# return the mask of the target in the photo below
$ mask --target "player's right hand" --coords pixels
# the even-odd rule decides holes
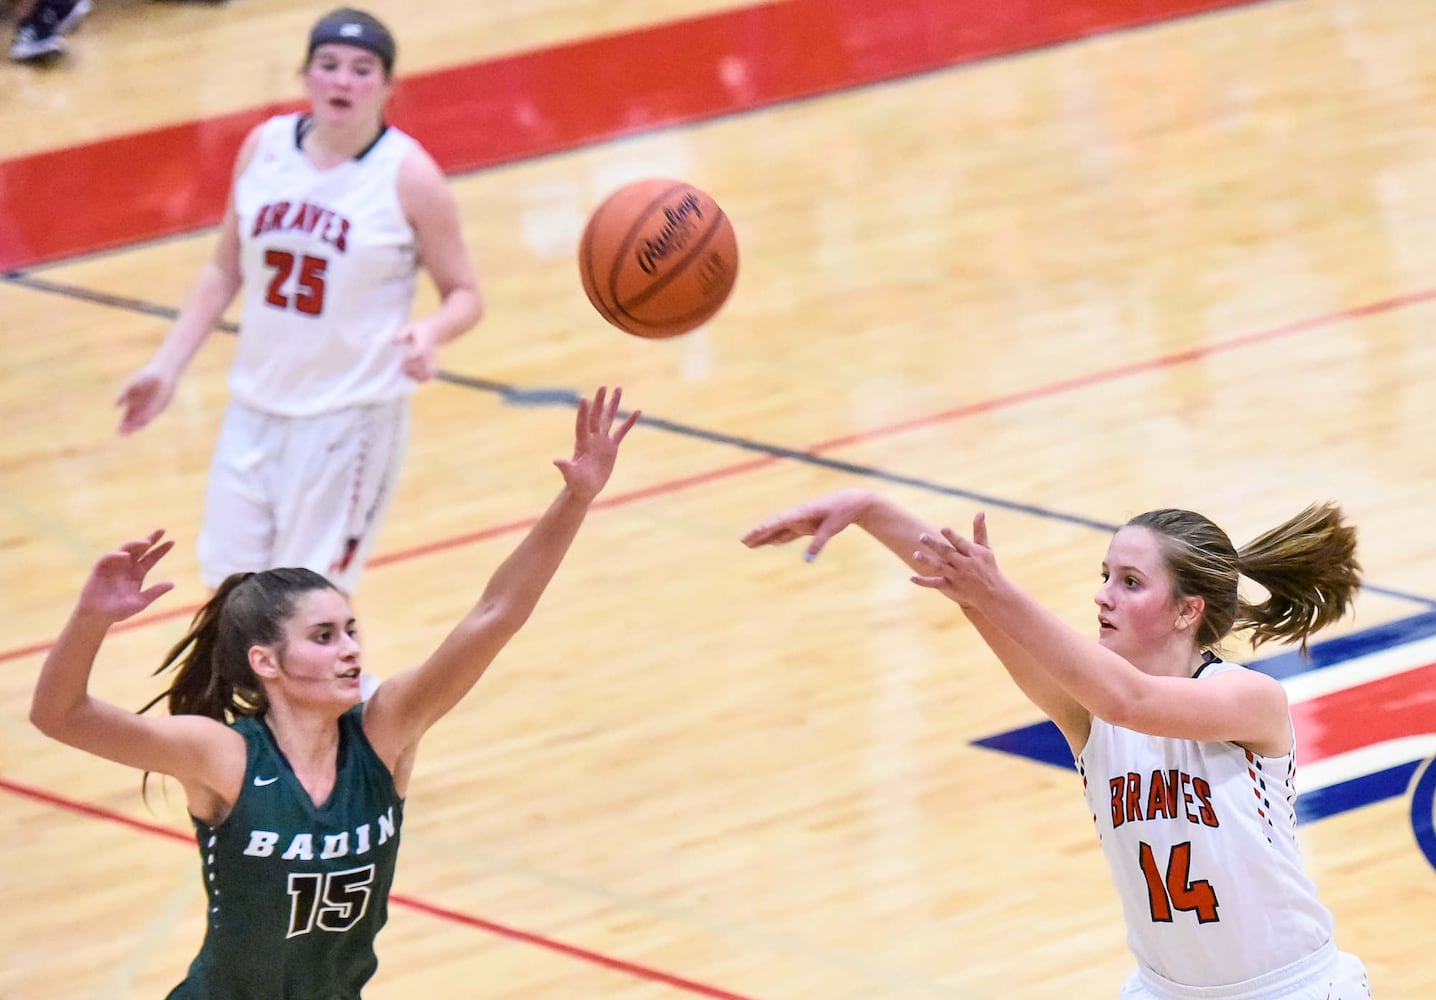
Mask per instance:
[[[866,510],[872,495],[865,490],[850,488],[817,498],[773,516],[748,531],[740,540],[749,548],[787,543],[798,538],[811,536],[812,540],[805,553],[805,560],[812,561],[832,537],[858,520]]]
[[[142,611],[174,586],[168,580],[145,588],[145,577],[173,546],[173,540],[163,540],[163,530],[157,530],[142,538],[129,541],[99,559],[82,589],[77,608],[81,612],[102,617],[113,622],[125,620]]]
[[[175,380],[147,366],[131,377],[122,388],[114,404],[123,410],[118,433],[128,434],[141,429],[147,425],[165,409],[173,396]]]

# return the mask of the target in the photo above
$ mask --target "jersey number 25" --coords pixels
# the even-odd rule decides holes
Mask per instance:
[[[274,249],[265,250],[264,262],[274,273],[269,283],[265,299],[268,304],[280,309],[292,308],[302,314],[316,317],[322,314],[325,295],[325,275],[327,260],[322,257],[307,255],[298,258],[290,252]],[[291,287],[291,275],[295,276]]]

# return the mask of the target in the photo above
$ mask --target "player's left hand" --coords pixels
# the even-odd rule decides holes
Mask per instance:
[[[615,464],[619,446],[642,412],[634,410],[615,428],[614,423],[619,411],[623,388],[616,386],[609,397],[606,387],[599,387],[592,400],[580,397],[576,414],[574,450],[571,458],[554,460],[570,492],[585,500],[590,500],[599,493],[608,480]]]
[[[429,380],[437,374],[438,339],[428,324],[418,321],[406,325],[394,338],[394,342],[402,347],[405,353],[401,366],[403,373],[412,379],[420,382]]]
[[[985,513],[980,512],[974,517],[972,538],[968,539],[948,527],[941,528],[941,538],[925,534],[920,537],[921,548],[914,553],[914,559],[932,568],[930,573],[911,577],[912,582],[920,586],[940,591],[963,607],[979,607],[997,588],[1000,572],[988,539]]]

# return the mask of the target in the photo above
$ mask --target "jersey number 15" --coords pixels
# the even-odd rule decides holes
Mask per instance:
[[[332,932],[344,932],[353,927],[367,912],[375,870],[373,864],[350,870],[324,873],[290,873],[288,887],[291,903],[290,925],[286,937],[290,938],[311,932],[316,928]]]

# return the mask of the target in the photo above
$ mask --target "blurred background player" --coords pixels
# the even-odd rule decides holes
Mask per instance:
[[[439,168],[413,138],[385,123],[397,46],[387,27],[367,13],[343,7],[320,18],[309,34],[303,77],[309,110],[270,118],[247,135],[235,164],[233,189],[212,258],[200,271],[170,332],[151,360],[125,383],[119,395],[121,434],[146,427],[172,399],[177,380],[237,293],[241,296],[240,334],[229,381],[231,394],[212,461],[198,546],[202,579],[211,589],[235,572],[290,566],[310,568],[352,595],[394,492],[408,439],[411,391],[435,374],[437,350],[481,319],[482,302],[454,200]],[[431,276],[441,300],[436,312],[416,321],[410,315],[420,266]]]

